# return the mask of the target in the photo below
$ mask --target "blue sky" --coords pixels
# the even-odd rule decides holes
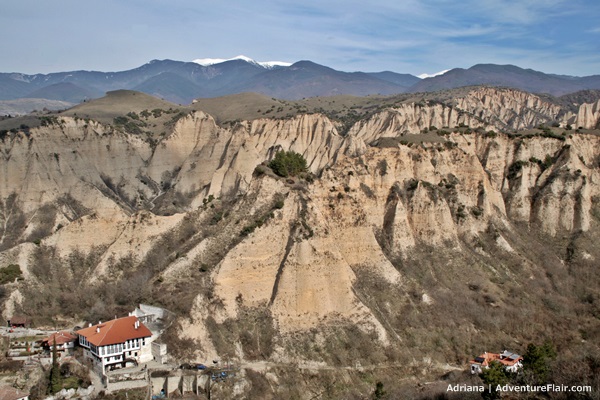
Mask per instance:
[[[229,58],[242,54],[259,61],[287,61],[310,60],[343,71],[392,71],[411,74],[432,73],[455,67],[467,68],[478,63],[512,64],[545,72],[580,76],[600,74],[600,1],[596,0],[393,0],[344,0],[306,1],[236,0],[105,0],[100,1],[58,0],[43,2],[36,0],[3,0],[0,12],[0,72],[42,73],[72,70],[118,71],[137,67],[153,59],[169,59],[188,61],[198,58]]]

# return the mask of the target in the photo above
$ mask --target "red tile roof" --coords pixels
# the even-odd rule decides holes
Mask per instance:
[[[47,345],[52,346],[55,340],[57,345],[63,345],[63,344],[75,341],[78,337],[70,332],[64,331],[59,331],[61,332],[57,332],[42,340],[42,342],[47,343]]]
[[[135,330],[135,323],[139,320],[134,316],[130,316],[109,321],[76,331],[76,333],[85,337],[88,342],[96,346],[102,346],[123,343],[127,340],[132,339],[148,337],[152,336],[151,331],[143,324],[139,321],[139,327]],[[96,331],[99,327],[99,332]]]
[[[496,361],[506,366],[512,366],[523,359],[522,357],[517,355],[518,357],[513,360],[506,358],[501,358],[501,354],[497,353],[490,353],[486,352],[478,357],[474,360],[470,360],[470,364],[480,364],[483,366],[489,366],[491,362]]]
[[[3,386],[5,387],[0,387],[0,400],[16,400],[24,398],[28,396],[29,396],[29,394],[25,392],[19,390],[10,386]]]

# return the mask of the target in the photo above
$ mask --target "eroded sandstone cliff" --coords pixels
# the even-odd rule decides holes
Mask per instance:
[[[561,338],[571,335],[559,317],[578,310],[581,330],[596,336],[593,302],[580,305],[577,299],[598,297],[598,247],[593,245],[600,222],[600,137],[576,132],[520,135],[513,131],[558,121],[588,128],[598,125],[598,105],[582,105],[577,116],[564,114],[560,108],[535,96],[512,90],[483,88],[451,103],[407,104],[384,110],[356,123],[344,136],[338,132],[339,124],[318,113],[280,120],[260,119],[220,127],[203,111],[182,117],[158,144],[90,120],[62,117],[56,123],[4,138],[0,161],[0,264],[20,264],[26,280],[10,285],[11,295],[5,299],[5,317],[16,310],[33,315],[32,293],[61,296],[67,289],[56,281],[51,292],[42,290],[54,273],[72,277],[91,292],[104,290],[106,285],[138,285],[136,295],[112,294],[120,306],[143,300],[165,305],[179,312],[173,335],[195,342],[194,357],[236,357],[240,359],[307,360],[344,364],[331,358],[338,348],[329,341],[346,335],[335,329],[358,329],[356,343],[345,343],[347,356],[370,343],[381,343],[373,360],[421,359],[407,345],[444,363],[492,342],[482,333],[494,329],[493,341],[528,340],[552,327]],[[281,179],[261,165],[279,150],[292,150],[303,155],[313,175],[303,178]],[[82,312],[64,317],[93,318],[113,311],[108,300],[85,298]],[[448,131],[422,142],[401,140],[434,127]],[[302,352],[297,332],[304,332],[321,347]],[[538,308],[543,327],[526,325],[531,313]],[[383,146],[374,146],[383,138],[398,139]],[[447,345],[462,335],[460,349]],[[63,300],[48,299],[59,311]],[[85,272],[77,276],[77,267],[85,265]]]

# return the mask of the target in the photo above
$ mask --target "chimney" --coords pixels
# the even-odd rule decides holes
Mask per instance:
[[[134,328],[137,330],[139,327],[139,320],[136,320],[134,324]]]
[[[89,327],[92,327],[92,323],[89,323]]]
[[[96,333],[99,333],[100,331],[100,327],[97,327],[96,329]]]

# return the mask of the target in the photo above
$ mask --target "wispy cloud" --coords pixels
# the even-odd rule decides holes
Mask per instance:
[[[127,0],[106,0],[102,2],[82,2],[75,0],[54,0],[51,5],[34,0],[5,0],[0,17],[0,36],[12,38],[0,42],[3,57],[0,67],[4,71],[43,72],[47,68],[116,70],[134,67],[155,58],[190,60],[198,58],[228,58],[241,54],[260,60],[290,60],[308,59],[342,70],[389,70],[414,73],[432,72],[484,62],[519,65],[550,72],[582,75],[600,72],[600,61],[593,55],[600,54],[599,34],[600,4],[597,0],[421,0],[396,1],[392,0],[329,0],[324,2],[281,0],[230,0],[226,2],[203,0]],[[39,51],[26,52],[34,40]],[[22,31],[27,25],[27,34],[14,34]]]

